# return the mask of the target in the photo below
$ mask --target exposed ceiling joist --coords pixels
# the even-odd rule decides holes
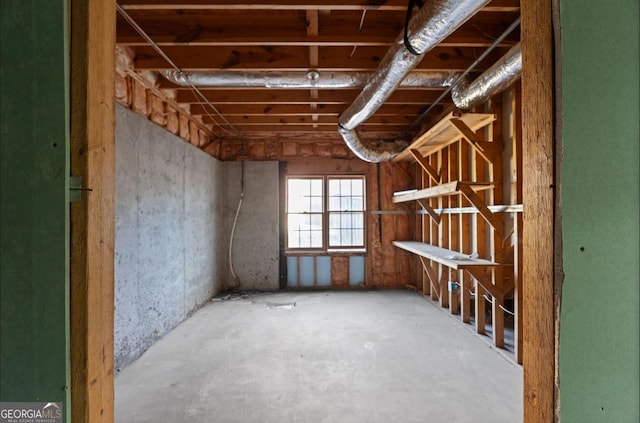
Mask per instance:
[[[259,0],[249,3],[229,0],[119,0],[119,5],[180,70],[190,72],[218,70],[280,72],[292,71],[345,72],[373,72],[404,26],[407,0],[317,0],[310,3],[291,0]],[[118,16],[116,43],[130,55],[125,60],[130,72],[156,76],[151,88],[160,92],[208,128],[217,139],[340,140],[336,119],[360,93],[362,89],[293,89],[242,87],[199,88],[200,95],[188,87],[179,86],[160,76],[163,71],[172,69],[171,65],[122,18]],[[426,55],[416,70],[462,72],[470,66],[519,15],[519,0],[493,0]],[[444,88],[399,88],[391,95],[370,121],[362,125],[363,135],[388,139],[401,133],[418,118],[427,122],[452,105],[450,96],[443,97],[427,116],[421,116],[444,92]],[[478,75],[494,63],[520,39],[517,31],[505,38],[487,58],[472,69],[472,76]],[[219,117],[206,102],[211,103],[224,118]],[[222,128],[212,123],[212,116],[218,123],[226,121]],[[238,131],[231,134],[226,129],[230,124]]]
[[[120,0],[119,4],[127,10],[167,10],[184,9],[213,10],[342,10],[359,11],[364,10],[405,11],[407,7],[407,0],[373,0],[346,2],[339,0],[319,0],[304,3],[294,0],[257,0],[250,3],[244,3],[231,0],[173,0],[166,2],[155,0]],[[519,1],[509,0],[495,0],[485,10],[495,12],[506,12],[519,10]]]

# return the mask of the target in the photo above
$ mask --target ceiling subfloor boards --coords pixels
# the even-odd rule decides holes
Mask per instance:
[[[304,3],[292,0],[260,0],[249,3],[226,0],[120,0],[119,4],[177,66],[185,72],[221,70],[236,72],[298,71],[325,74],[332,71],[357,72],[375,72],[385,54],[404,28],[407,0],[388,0],[384,2],[325,0]],[[201,97],[188,88],[176,85],[160,76],[172,66],[119,16],[117,22],[117,45],[132,51],[131,72],[157,74],[158,78],[152,88],[171,100],[165,106],[186,111],[199,129],[215,140],[254,139],[258,136],[277,141],[285,137],[296,139],[339,139],[337,118],[354,100],[362,89],[293,89],[236,87],[212,88],[200,87]],[[519,16],[519,0],[494,0],[449,37],[426,54],[416,69],[462,72]],[[398,88],[373,117],[361,126],[362,133],[369,139],[390,139],[401,134],[441,96],[445,89]],[[471,70],[471,76],[477,75],[497,61],[519,38],[517,31],[504,40],[487,58]],[[212,123],[204,103],[209,101],[239,133],[234,137]],[[423,120],[428,123],[435,120],[442,111],[451,108],[451,96],[446,96]]]

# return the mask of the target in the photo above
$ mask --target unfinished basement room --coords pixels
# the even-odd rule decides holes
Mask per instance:
[[[123,1],[117,5],[115,175],[115,421],[207,421],[212,415],[221,421],[495,421],[510,422],[522,419],[522,287],[522,183],[520,10],[518,1],[435,1],[420,7],[402,2],[368,6],[355,3],[234,5],[222,4],[168,5],[155,2]]]
[[[39,400],[63,422],[147,423],[154,422],[340,422],[578,423],[638,421],[638,287],[640,258],[638,96],[638,7],[635,0],[616,7],[592,0],[579,4],[564,0],[260,0],[250,3],[228,0],[63,0],[37,11],[33,5],[2,5],[2,273],[0,413],[14,413]]]

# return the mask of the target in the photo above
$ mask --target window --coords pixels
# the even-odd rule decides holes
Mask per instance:
[[[363,179],[329,179],[328,193],[329,197],[329,247],[343,247],[364,246],[364,198]]]
[[[291,177],[287,179],[287,249],[324,250],[356,249],[363,250],[365,246],[365,184],[364,177],[329,177]]]
[[[323,248],[323,226],[324,198],[323,179],[319,178],[309,178],[307,179],[289,179],[287,189],[287,205],[288,217],[287,221],[288,233],[288,248]]]

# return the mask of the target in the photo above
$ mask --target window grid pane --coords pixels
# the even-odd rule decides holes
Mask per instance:
[[[293,249],[316,248],[324,248],[325,230],[328,234],[328,247],[364,247],[364,216],[365,206],[363,178],[335,178],[327,177],[327,190],[326,195],[323,188],[324,178],[291,178],[287,180],[287,247]],[[329,211],[325,211],[325,201]],[[327,220],[323,224],[325,213]]]
[[[308,212],[323,213],[323,202],[322,179],[288,179],[288,194],[287,209],[289,213],[304,212]]]
[[[330,178],[328,182],[329,200],[329,247],[364,247],[364,184],[362,178]]]
[[[287,182],[287,244],[288,248],[322,248],[324,235],[323,222],[324,203],[323,182],[323,178],[289,178]]]
[[[364,211],[364,198],[363,181],[360,177],[356,179],[329,179],[329,211]]]
[[[322,248],[322,240],[323,236],[322,223],[322,214],[288,214],[288,244],[289,248]]]
[[[364,216],[362,212],[329,212],[329,247],[360,246],[364,246]]]

